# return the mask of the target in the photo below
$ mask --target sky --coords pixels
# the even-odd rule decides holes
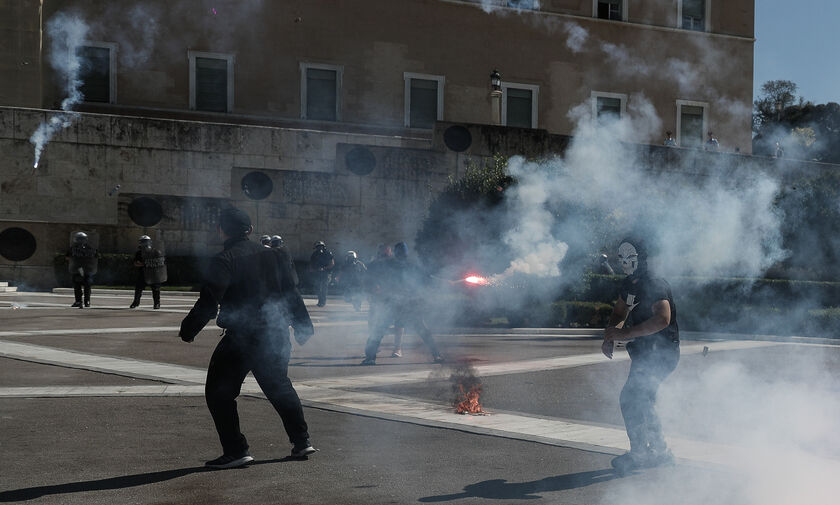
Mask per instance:
[[[840,46],[840,30],[837,25],[840,20],[840,2],[833,0],[755,0],[755,30],[754,97],[758,97],[762,84],[769,80],[791,80],[799,86],[798,94],[808,101],[816,103],[840,102],[840,68],[837,51]]]

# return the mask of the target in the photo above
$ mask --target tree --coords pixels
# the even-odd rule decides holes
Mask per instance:
[[[823,104],[813,104],[795,96],[797,85],[790,81],[767,81],[762,87],[762,95],[754,103],[753,129],[755,134],[753,140],[753,154],[771,156],[775,155],[777,142],[782,146],[786,158],[818,161],[832,163],[840,163],[840,105],[834,102]]]
[[[754,111],[753,122],[754,130],[757,130],[769,122],[780,122],[783,111],[788,107],[794,104],[797,100],[796,94],[798,87],[794,82],[786,80],[773,80],[765,82],[762,86],[760,98],[754,102]],[[797,101],[802,102],[801,96]]]

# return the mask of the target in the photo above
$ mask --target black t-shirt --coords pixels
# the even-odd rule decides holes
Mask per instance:
[[[671,317],[669,326],[654,334],[636,338],[627,345],[628,351],[642,352],[663,346],[670,347],[678,346],[679,340],[679,333],[677,319],[677,313],[670,287],[664,279],[654,278],[648,276],[638,277],[629,276],[621,284],[619,295],[628,307],[629,312],[625,324],[626,328],[639,324],[653,316],[652,305],[661,300],[667,300],[670,306]]]

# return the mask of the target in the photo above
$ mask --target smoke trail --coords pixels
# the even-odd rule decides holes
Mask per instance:
[[[563,23],[562,28],[567,34],[566,44],[568,48],[572,50],[573,53],[578,53],[584,50],[584,45],[588,39],[589,34],[587,30],[579,25],[574,23]]]
[[[88,26],[77,14],[69,13],[58,13],[47,22],[47,34],[51,40],[50,63],[61,82],[65,83],[66,96],[61,103],[61,110],[69,112],[65,114],[54,114],[45,122],[40,124],[29,140],[35,147],[35,154],[34,167],[37,167],[42,153],[45,146],[57,132],[70,126],[77,115],[70,112],[74,106],[82,101],[83,96],[80,90],[82,83],[79,77],[82,63],[78,51],[87,37]]]

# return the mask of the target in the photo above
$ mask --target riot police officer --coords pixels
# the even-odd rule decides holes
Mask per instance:
[[[333,253],[327,249],[323,241],[316,241],[313,248],[315,249],[310,258],[309,268],[314,274],[314,279],[318,300],[317,307],[325,307],[329,280],[329,274],[335,265]]]
[[[85,307],[90,307],[91,291],[91,285],[93,281],[93,276],[97,273],[98,267],[98,260],[100,256],[98,250],[89,244],[89,236],[85,233],[80,231],[73,234],[72,243],[66,255],[68,262],[69,271],[72,275],[74,289],[75,301],[71,306],[80,308]]]
[[[143,290],[148,284],[151,288],[153,297],[153,309],[160,309],[160,292],[161,284],[167,280],[167,269],[165,256],[161,250],[153,247],[151,238],[146,235],[142,235],[139,239],[139,246],[134,258],[134,265],[137,271],[135,285],[134,298],[130,308],[135,308],[139,305]]]

